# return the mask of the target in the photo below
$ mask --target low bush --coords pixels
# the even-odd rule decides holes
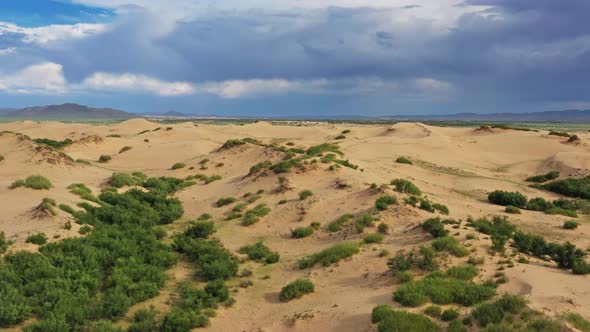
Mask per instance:
[[[377,228],[379,233],[383,234],[387,234],[389,229],[389,226],[383,222],[379,224]]]
[[[586,199],[590,199],[590,176],[582,178],[572,178],[554,181],[546,184],[542,185],[542,188],[566,196]]]
[[[351,214],[345,214],[336,219],[328,224],[327,229],[331,232],[336,232],[341,230],[343,225],[355,217]]]
[[[399,157],[396,159],[396,163],[405,164],[413,165],[411,164],[413,164],[411,160],[409,158],[403,157]]]
[[[186,164],[181,162],[176,162],[178,163],[173,164],[170,169],[172,170],[176,170],[181,169],[186,167]]]
[[[365,213],[365,214],[358,216],[355,220],[355,226],[356,230],[360,233],[362,233],[366,227],[371,227],[375,224],[374,223],[373,215],[369,213]]]
[[[160,329],[161,332],[189,332],[195,328],[204,327],[208,325],[209,321],[208,317],[203,314],[201,314],[189,309],[175,308],[166,315],[163,320],[162,325]]]
[[[432,243],[432,247],[437,251],[447,251],[457,257],[464,257],[468,255],[469,251],[453,237],[447,236],[435,239]]]
[[[4,254],[12,243],[12,241],[7,240],[4,232],[0,231],[0,255]]]
[[[193,239],[201,238],[202,239],[206,239],[215,232],[214,223],[210,221],[197,221],[191,223],[184,233],[187,236]]]
[[[320,263],[324,266],[328,266],[341,260],[342,259],[350,257],[355,254],[359,252],[359,244],[355,242],[343,242],[323,250],[320,252],[304,258],[298,261],[298,265],[300,269],[308,268]]]
[[[433,203],[432,206],[433,209],[440,212],[440,213],[445,215],[449,215],[450,212],[447,206],[439,203]]]
[[[315,288],[313,283],[307,279],[297,279],[282,288],[279,294],[279,300],[282,302],[287,302],[293,299],[300,298],[304,295],[314,292]]]
[[[518,192],[509,192],[497,190],[490,193],[488,197],[489,202],[499,205],[507,206],[510,205],[520,208],[524,208],[528,200],[526,196]]]
[[[398,203],[396,197],[388,195],[385,195],[378,198],[375,203],[375,207],[379,210],[382,211],[387,210],[390,205],[393,205]]]
[[[565,221],[562,227],[564,229],[570,230],[578,228],[579,224],[578,222],[574,221]]]
[[[398,310],[394,310],[388,305],[379,305],[373,309],[372,316],[372,322],[378,324],[376,329],[380,332],[437,332],[441,330],[438,325],[424,315]]]
[[[344,135],[339,135],[335,137],[335,140],[341,140],[346,138],[346,136]]]
[[[119,154],[123,153],[132,149],[134,148],[130,146],[125,146],[119,150]]]
[[[552,180],[556,179],[560,176],[560,172],[558,171],[551,171],[545,174],[533,176],[526,179],[527,182],[543,183]]]
[[[590,331],[590,321],[586,320],[584,317],[579,314],[571,312],[564,315],[564,318],[576,328],[582,331],[586,332]]]
[[[569,133],[563,132],[554,131],[550,131],[549,134],[549,135],[563,137],[569,138],[571,135]]]
[[[436,305],[430,305],[424,309],[424,314],[434,318],[439,318],[442,312],[442,310],[440,306]]]
[[[451,304],[457,304],[465,306],[470,306],[480,303],[489,299],[495,295],[495,291],[493,287],[476,284],[466,280],[452,278],[441,272],[434,272],[421,279],[409,282],[402,285],[394,292],[393,296],[394,300],[404,306],[416,307],[425,303],[429,300],[436,304],[442,305]]]
[[[559,207],[554,207],[543,211],[547,214],[554,215],[561,215],[574,218],[577,218],[578,216],[576,212],[571,210],[566,209]]]
[[[396,179],[391,181],[391,185],[394,185],[396,190],[397,191],[401,193],[406,193],[418,196],[422,194],[421,190],[414,184],[411,181],[403,179]]]
[[[98,162],[102,163],[106,163],[110,161],[113,158],[109,155],[106,155],[104,154],[100,156],[99,155]]]
[[[271,210],[265,205],[267,204],[260,204],[247,211],[246,212],[243,217],[241,225],[245,226],[249,226],[256,223],[263,217],[267,215]]]
[[[383,240],[383,235],[381,234],[376,233],[374,234],[367,234],[363,239],[364,243],[370,244],[373,243],[381,243]]]
[[[506,213],[513,214],[521,214],[521,210],[517,207],[509,205],[510,206],[506,206],[505,211]]]
[[[304,200],[312,196],[313,196],[313,192],[309,190],[304,190],[299,193],[299,199],[303,201]]]
[[[485,327],[491,324],[499,324],[507,315],[519,313],[526,305],[526,301],[522,298],[517,296],[505,294],[499,299],[490,303],[481,304],[472,311],[471,316],[481,327]]]
[[[280,255],[278,253],[271,250],[265,245],[261,241],[251,245],[244,246],[239,249],[239,252],[247,255],[249,259],[259,262],[263,262],[267,264],[271,264],[279,262]]]
[[[46,244],[48,240],[47,236],[43,233],[35,233],[37,234],[32,234],[27,237],[25,241],[25,243],[32,243],[38,245],[42,245]]]
[[[18,180],[12,183],[8,188],[13,189],[20,187],[24,187],[36,190],[47,190],[53,187],[50,181],[46,177],[39,175],[33,175],[28,177],[24,180]]]
[[[305,238],[311,236],[314,232],[314,228],[310,227],[300,227],[293,229],[291,232],[291,237],[294,238],[300,239],[301,238]]]
[[[426,220],[421,226],[424,231],[430,234],[434,237],[437,238],[447,236],[448,232],[448,231],[445,230],[444,225],[441,221],[440,218],[433,218]]]
[[[110,185],[116,188],[121,188],[125,186],[129,186],[138,185],[142,183],[142,179],[131,175],[126,173],[113,173],[110,179],[109,180],[109,185]]]
[[[44,138],[42,139],[34,139],[33,141],[38,144],[43,144],[51,147],[54,149],[58,150],[68,146],[72,144],[74,142],[70,139],[66,139],[63,141],[58,141]]]
[[[221,198],[216,201],[216,206],[219,207],[223,207],[223,206],[231,204],[235,202],[237,200],[233,197],[227,197],[225,198]]]
[[[454,320],[458,318],[460,314],[457,310],[453,309],[446,309],[448,310],[444,310],[441,315],[441,320],[449,322]]]

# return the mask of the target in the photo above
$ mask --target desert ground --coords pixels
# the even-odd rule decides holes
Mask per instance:
[[[519,214],[506,214],[505,207],[489,203],[486,195],[493,190],[518,191],[531,198],[538,197],[552,200],[564,197],[532,186],[525,178],[550,171],[560,171],[560,178],[579,178],[590,175],[590,132],[578,132],[579,142],[569,143],[565,137],[549,135],[547,131],[524,131],[498,128],[440,127],[416,123],[399,123],[391,125],[335,124],[307,122],[296,123],[206,124],[189,122],[170,124],[134,119],[114,124],[95,124],[27,121],[0,123],[0,196],[0,230],[12,244],[5,255],[23,250],[37,253],[39,246],[25,241],[30,234],[44,232],[51,243],[82,236],[81,227],[71,215],[57,208],[54,216],[38,206],[45,197],[73,207],[84,200],[67,188],[74,183],[85,184],[96,196],[107,186],[113,173],[142,172],[150,177],[186,178],[200,173],[206,176],[219,175],[222,179],[206,184],[200,182],[172,194],[182,202],[184,213],[181,218],[165,226],[167,234],[163,241],[168,242],[204,213],[210,214],[216,230],[213,235],[227,249],[240,258],[239,271],[250,270],[252,275],[240,274],[226,281],[236,302],[229,306],[220,305],[206,329],[213,331],[378,331],[371,321],[372,308],[386,303],[395,308],[421,313],[426,306],[404,308],[391,297],[400,284],[386,263],[398,252],[429,245],[433,238],[419,227],[427,219],[437,217],[461,220],[461,226],[444,225],[449,232],[475,256],[484,258],[474,282],[483,282],[497,275],[502,260],[511,259],[510,267],[501,267],[506,280],[497,287],[496,294],[507,293],[524,296],[529,308],[559,322],[562,330],[575,330],[575,326],[559,317],[572,312],[590,319],[590,278],[555,266],[554,262],[526,255],[509,255],[515,251],[508,246],[506,255],[490,253],[490,237],[464,225],[468,218],[504,216],[521,230],[541,235],[547,240],[562,243],[568,241],[585,250],[590,248],[590,217],[580,211],[577,218],[526,210]],[[115,320],[116,326],[126,329],[136,311],[153,306],[163,317],[178,300],[177,284],[183,281],[203,285],[198,266],[185,256],[166,272],[167,279],[157,296],[133,305],[124,316]],[[292,147],[303,150],[324,143],[334,143],[354,168],[330,162],[306,162],[281,174],[270,171],[251,172],[251,167],[265,161],[280,162]],[[361,241],[382,223],[389,227],[380,243],[363,244],[358,253],[327,266],[318,265],[303,269],[298,268],[298,260],[344,241]],[[334,233],[326,230],[328,223],[345,214],[360,215],[374,209],[375,201],[382,195],[396,196],[398,202],[375,214],[376,222],[360,232],[350,222]],[[397,192],[390,182],[395,179],[405,179],[414,183],[430,201],[446,205],[450,211],[448,216],[419,209],[404,202],[409,194]],[[240,218],[226,220],[235,205],[244,202],[247,192],[261,196],[253,205],[265,204],[271,211],[251,226],[242,226]],[[239,248],[260,241],[281,255],[278,263],[268,264],[248,260]],[[278,300],[282,287],[299,278],[309,279],[315,286],[314,292],[287,302]],[[14,181],[41,174],[52,182],[50,190],[8,189]],[[466,263],[468,258],[441,253],[436,257],[441,269]],[[310,237],[291,239],[291,229],[309,226],[313,221],[320,224]],[[74,143],[57,150],[35,142],[41,138],[59,141],[70,139]],[[35,314],[6,330],[18,330],[36,321]],[[564,230],[561,224],[574,218],[580,225],[576,230]],[[223,197],[235,197],[236,202],[220,207],[215,203]],[[241,140],[245,138],[254,139],[222,149],[227,140]],[[465,317],[472,308],[453,305]],[[299,193],[309,189],[314,195],[300,200]],[[398,157],[407,157],[413,164],[396,163]],[[112,156],[108,162],[98,162],[101,155]],[[434,319],[443,330],[449,323]],[[526,256],[528,263],[516,261],[520,256]],[[417,279],[426,272],[413,271]],[[475,324],[466,330],[479,330]],[[72,228],[63,227],[70,220]]]

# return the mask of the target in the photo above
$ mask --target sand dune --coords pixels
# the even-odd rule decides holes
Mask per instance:
[[[371,210],[381,193],[369,184],[386,184],[397,177],[412,180],[431,201],[447,204],[454,219],[505,213],[503,207],[489,204],[484,197],[493,189],[523,192],[530,197],[559,198],[554,194],[529,187],[526,177],[551,170],[560,170],[563,177],[587,175],[590,168],[587,133],[578,133],[583,142],[577,145],[564,145],[561,139],[548,139],[546,133],[488,129],[438,127],[415,123],[400,123],[392,126],[306,123],[300,127],[259,122],[242,126],[186,123],[162,124],[138,118],[111,125],[66,124],[57,122],[40,123],[29,121],[0,124],[0,131],[8,130],[34,138],[71,139],[76,142],[58,151],[42,146],[13,133],[0,134],[0,195],[3,211],[0,215],[0,230],[16,242],[10,250],[36,250],[36,246],[23,243],[28,234],[45,231],[51,242],[78,235],[79,224],[66,231],[64,224],[73,218],[58,208],[55,216],[34,214],[45,196],[74,207],[83,200],[66,188],[73,183],[84,183],[97,195],[112,173],[141,171],[150,176],[169,176],[181,178],[201,173],[207,176],[220,175],[222,179],[206,185],[200,183],[175,194],[183,203],[185,214],[183,219],[170,225],[169,232],[182,231],[189,221],[204,213],[210,213],[216,221],[218,237],[225,247],[234,252],[244,245],[260,240],[281,255],[280,263],[267,266],[248,261],[239,268],[252,270],[254,286],[244,289],[237,287],[239,280],[229,282],[235,289],[236,304],[229,308],[221,308],[208,329],[215,331],[373,331],[369,313],[375,305],[392,302],[391,293],[398,285],[387,271],[387,257],[379,257],[379,251],[386,250],[391,253],[426,243],[428,236],[415,227],[433,214],[402,203],[379,214],[379,221],[388,225],[390,232],[382,243],[363,247],[360,253],[335,265],[304,270],[295,268],[298,259],[345,240],[360,240],[363,236],[350,227],[338,233],[319,231],[304,239],[290,240],[290,229],[319,221],[323,228],[332,220],[346,213],[359,214]],[[533,308],[555,315],[572,310],[590,318],[588,278],[561,271],[532,258],[531,264],[518,264],[506,272],[509,281],[498,290],[525,295]],[[286,154],[269,145],[301,149],[326,142],[337,142],[345,160],[359,168],[331,167],[329,163],[311,162],[296,170],[278,175],[271,171],[263,175],[248,176],[251,167],[263,161],[280,162]],[[518,226],[557,241],[571,241],[584,249],[590,245],[590,226],[587,215],[580,216],[581,227],[575,232],[562,230],[559,226],[570,218],[528,211],[510,218]],[[263,220],[249,227],[240,226],[238,222],[224,220],[232,209],[216,207],[215,202],[222,197],[239,197],[261,191],[257,204],[264,203],[272,210]],[[276,298],[280,287],[299,277],[307,277],[316,284],[316,292],[297,301],[282,303]],[[36,174],[46,176],[54,184],[50,190],[8,189],[12,181]],[[175,291],[167,288],[161,296],[136,306],[133,310],[153,304],[162,310],[168,310]],[[194,274],[189,265],[179,264],[170,274],[169,284]],[[487,256],[490,240],[480,236],[469,242],[477,255]],[[228,139],[258,139],[262,144],[247,143],[228,149],[219,149]],[[481,267],[484,274],[493,275],[499,256],[494,256]],[[462,242],[472,229],[458,228],[452,231]],[[307,188],[315,194],[302,202],[298,193]],[[287,178],[289,190],[279,190],[279,175]],[[411,158],[413,165],[394,163],[399,156]],[[107,164],[96,161],[102,154],[113,157]],[[406,197],[386,188],[382,192],[397,195],[400,202]],[[345,139],[334,141],[343,130],[350,130]],[[185,163],[183,168],[171,170],[174,163]],[[445,265],[459,262],[449,259]]]

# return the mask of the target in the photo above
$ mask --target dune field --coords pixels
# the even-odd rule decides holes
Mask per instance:
[[[124,298],[121,310],[88,309],[80,316],[60,311],[63,295],[52,297],[43,286],[29,288],[21,273],[0,272],[0,282],[13,285],[2,303],[11,303],[8,294],[15,294],[22,305],[10,314],[0,309],[0,326],[9,331],[43,326],[52,319],[74,330],[103,331],[122,329],[156,331],[137,327],[136,314],[152,307],[154,325],[165,332],[198,326],[213,331],[383,331],[421,330],[477,331],[492,326],[503,326],[505,331],[590,331],[590,304],[590,280],[587,274],[571,272],[584,269],[585,251],[590,248],[590,220],[585,199],[563,196],[525,179],[557,170],[558,177],[549,181],[590,177],[590,132],[577,132],[575,140],[541,131],[527,131],[502,128],[437,127],[418,123],[399,123],[391,125],[336,124],[304,122],[297,123],[205,124],[191,122],[167,124],[134,119],[108,125],[29,121],[0,123],[0,230],[8,244],[3,264],[22,264],[11,258],[22,250],[47,256],[64,239],[90,237],[100,226],[80,214],[120,203],[103,198],[101,191],[114,196],[132,189],[145,193],[153,188],[144,184],[146,178],[171,177],[185,180],[177,190],[166,191],[169,197],[180,201],[184,213],[158,225],[160,249],[173,256],[149,295]],[[179,284],[197,291],[216,277],[203,277],[203,257],[194,247],[181,249],[177,237],[197,221],[202,225],[212,222],[215,232],[203,236],[228,251],[238,264],[237,270],[222,278],[230,296],[217,296],[213,305],[189,303]],[[452,290],[449,298],[440,299],[428,294],[413,302],[395,291],[417,284],[427,276],[453,288],[454,282],[486,288],[480,298],[472,300],[470,291]],[[556,250],[538,255],[514,245],[517,232],[542,236],[548,242],[572,244],[581,251],[574,263],[559,267]],[[504,204],[491,204],[487,195],[496,190],[521,193],[529,199],[540,197],[544,203],[561,199],[578,200],[575,208],[552,207],[539,211],[523,205],[508,213]],[[488,323],[472,311],[506,294],[519,295],[527,304]],[[110,302],[109,278],[115,274],[118,260],[91,273],[98,280],[84,305]],[[379,305],[418,314],[429,322],[416,328],[388,318],[380,321],[371,312]],[[311,280],[314,290],[285,300],[280,290],[297,279]],[[502,216],[517,229],[509,234],[477,228],[482,217],[490,221]],[[309,258],[330,247],[348,245],[349,254],[316,263]],[[201,323],[173,324],[174,310],[198,312]],[[50,181],[50,188],[37,190],[14,181],[38,175]],[[275,256],[249,257],[244,247],[261,242]],[[471,277],[452,279],[450,269],[456,266],[476,271]],[[132,276],[117,291],[125,292],[144,276]],[[67,258],[54,256],[45,263],[68,267]],[[30,235],[46,234],[48,245],[38,246]],[[113,174],[129,174],[121,184],[115,185]],[[421,225],[431,218],[439,233]],[[67,143],[62,146],[49,146],[38,139]],[[566,221],[575,221],[576,229],[563,228]],[[54,278],[49,273],[36,276],[34,280]],[[434,243],[442,238],[452,242],[449,246]],[[423,247],[433,255],[427,265]],[[94,216],[103,222],[107,215],[96,212]],[[42,301],[30,300],[47,292]],[[436,269],[446,276],[430,276]],[[51,287],[71,289],[57,282]],[[125,224],[114,216],[112,224]],[[60,271],[67,279],[79,278]],[[11,319],[2,319],[22,310]]]

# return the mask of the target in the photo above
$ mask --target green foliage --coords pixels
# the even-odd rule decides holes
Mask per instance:
[[[387,234],[389,229],[389,226],[383,222],[378,225],[378,232],[382,234]]]
[[[256,223],[263,217],[267,215],[271,210],[265,205],[267,204],[260,204],[247,211],[244,215],[241,224],[244,226],[249,226]]]
[[[312,235],[314,231],[314,228],[310,227],[300,227],[293,229],[291,232],[291,237],[299,239],[300,238],[304,238],[308,237]]]
[[[126,332],[157,332],[159,331],[158,327],[158,323],[156,319],[157,312],[152,308],[148,309],[141,309],[136,312],[133,318],[132,322]]]
[[[121,154],[134,148],[130,146],[125,146],[119,150],[119,154]]]
[[[221,245],[218,241],[201,238],[193,238],[190,233],[186,233],[175,236],[173,246],[176,250],[186,255],[198,263],[200,270],[200,275],[210,281],[218,279],[226,280],[236,275],[238,270],[238,262],[237,258]]]
[[[529,202],[525,205],[527,210],[536,211],[545,211],[555,206],[550,202],[549,202],[542,198],[538,197],[537,197],[527,201]]]
[[[446,309],[448,310],[444,310],[441,315],[441,319],[444,321],[452,321],[458,318],[460,314],[457,310],[453,309]]]
[[[470,306],[484,301],[489,299],[496,294],[493,287],[483,285],[475,284],[467,280],[457,279],[441,272],[434,272],[421,279],[409,282],[402,285],[394,292],[394,300],[404,306],[416,307],[425,303],[429,300],[436,304],[457,304],[466,306]]]
[[[306,152],[307,156],[312,157],[329,152],[334,153],[339,155],[343,155],[343,153],[339,150],[339,146],[337,144],[325,143],[324,143],[319,145],[313,146],[307,149]]]
[[[586,332],[590,332],[590,321],[587,320],[582,316],[576,313],[570,312],[565,315],[564,318],[569,322],[576,328],[582,331]]]
[[[334,138],[337,140],[345,139],[347,137],[344,135],[339,135]]]
[[[576,179],[577,178],[572,178],[560,180],[555,181],[542,185],[542,188],[560,194],[571,197],[574,197],[586,199],[590,199],[590,176],[582,178]]]
[[[379,332],[436,332],[440,331],[440,327],[424,315],[398,310],[394,310],[388,305],[379,305],[372,310],[372,322],[378,324],[377,328]]]
[[[106,163],[110,161],[113,158],[109,155],[102,154],[104,155],[99,156],[98,162],[102,163]]]
[[[396,163],[407,164],[411,165],[413,164],[411,160],[409,158],[405,157],[399,157],[396,159]]]
[[[340,133],[343,134],[347,134],[351,132],[351,130],[347,129],[344,130]]]
[[[550,131],[549,134],[550,135],[556,136],[569,138],[571,135],[569,133],[563,132],[554,131]]]
[[[140,177],[135,176],[125,173],[113,173],[110,179],[109,180],[109,185],[110,185],[116,188],[121,188],[125,186],[127,186],[140,185],[143,181],[144,180]]]
[[[378,198],[375,203],[375,206],[378,210],[383,211],[388,209],[388,206],[393,205],[398,203],[396,197],[388,195],[385,195]]]
[[[554,207],[543,211],[547,214],[554,215],[561,215],[574,218],[578,217],[577,213],[574,211],[566,209],[559,207]]]
[[[421,190],[414,184],[411,181],[403,179],[396,179],[391,181],[391,185],[395,185],[397,191],[401,193],[406,193],[419,196],[422,194]]]
[[[13,189],[20,187],[24,187],[29,188],[36,190],[47,190],[53,187],[50,181],[46,177],[39,175],[33,175],[28,177],[24,180],[18,180],[12,183],[8,188]]]
[[[517,314],[524,308],[526,303],[523,298],[516,296],[506,294],[497,300],[490,303],[481,304],[470,314],[480,327],[485,327],[491,324],[499,324],[508,314]]]
[[[303,201],[304,200],[312,196],[313,196],[313,192],[309,190],[304,190],[299,193],[299,199]]]
[[[348,161],[350,160],[346,160],[336,159],[337,160],[333,160],[333,162],[339,165],[353,169],[358,169],[358,165],[353,164]]]
[[[229,140],[228,140],[221,146],[219,150],[225,150],[245,144],[246,142],[242,140],[235,139],[231,139]]]
[[[25,241],[25,243],[32,243],[38,245],[42,245],[46,244],[48,239],[46,235],[43,233],[35,233],[37,234],[32,234],[27,237]]]
[[[492,192],[488,196],[488,201],[494,204],[505,206],[511,205],[520,208],[524,208],[528,200],[526,196],[518,192],[509,192],[497,190]]]
[[[435,210],[439,211],[440,213],[445,215],[449,215],[450,212],[447,206],[439,203],[433,203],[432,206],[434,209]]]
[[[218,207],[220,207],[234,203],[237,200],[233,197],[227,197],[225,198],[221,198],[217,200],[216,205]]]
[[[475,266],[471,265],[458,265],[460,266],[455,266],[448,269],[445,273],[446,276],[462,280],[471,280],[477,276],[479,272],[477,268]]]
[[[431,317],[436,318],[440,317],[442,310],[440,306],[436,305],[431,305],[427,307],[426,307],[423,313]]]
[[[199,238],[206,239],[215,232],[214,223],[210,221],[197,221],[191,223],[189,227],[185,231],[185,235],[191,238],[195,239]]]
[[[506,206],[505,211],[506,213],[513,214],[521,214],[521,210],[517,207],[509,205],[510,206]]]
[[[190,332],[193,328],[204,327],[208,325],[209,321],[208,317],[202,314],[196,313],[195,311],[184,309],[179,308],[175,308],[164,317],[160,331],[163,332]]]
[[[437,251],[447,251],[457,257],[464,257],[468,255],[469,251],[453,237],[449,236],[444,236],[446,237],[442,237],[435,239],[432,243],[432,247]]]
[[[441,221],[440,218],[431,218],[424,222],[421,226],[424,231],[427,232],[436,238],[443,237],[447,235],[448,233],[449,232],[445,230],[444,225]]]
[[[358,216],[355,220],[355,226],[357,230],[359,233],[363,232],[364,228],[368,227],[372,227],[374,224],[374,220],[372,214],[368,213]]]
[[[298,261],[298,265],[300,269],[308,268],[320,263],[324,266],[328,266],[341,260],[342,259],[350,257],[355,254],[359,252],[359,244],[355,242],[343,242],[323,250],[320,252],[304,258]]]
[[[63,141],[58,141],[44,138],[42,139],[34,139],[33,141],[38,144],[43,144],[52,147],[53,149],[58,150],[68,146],[72,144],[74,142],[70,139],[66,139]]]
[[[560,172],[558,171],[551,171],[545,174],[533,176],[526,179],[527,182],[543,183],[552,180],[556,179],[560,176]]]
[[[341,230],[344,223],[345,223],[351,220],[354,216],[351,214],[345,214],[336,219],[328,224],[327,229],[331,232],[336,232]]]
[[[314,284],[310,281],[306,279],[297,279],[282,288],[279,294],[279,300],[282,302],[287,302],[293,299],[299,298],[306,294],[314,292],[315,288]]]
[[[495,234],[510,237],[515,231],[517,227],[510,223],[506,217],[498,216],[493,216],[491,221],[486,218],[482,218],[475,220],[469,219],[468,223],[474,227],[480,232],[489,235]]]
[[[371,243],[381,243],[383,240],[383,235],[381,234],[376,233],[372,234],[367,234],[363,239],[364,243],[370,244]]]
[[[278,263],[280,256],[278,253],[271,250],[265,245],[261,241],[251,245],[244,246],[239,249],[239,252],[247,255],[249,259],[260,262],[265,262],[263,263],[269,264]]]
[[[170,194],[177,192],[195,184],[194,182],[176,178],[170,177],[161,177],[157,178],[149,178],[141,185],[145,188],[155,192]]]
[[[7,250],[8,248],[13,242],[6,239],[6,236],[4,232],[0,231],[0,255],[4,254]]]
[[[537,235],[520,232],[516,232],[513,237],[513,246],[523,253],[529,254],[540,258],[544,258],[548,256],[561,268],[566,269],[573,269],[577,264],[579,269],[587,264],[582,259],[586,256],[586,252],[578,248],[570,242],[563,244],[553,242],[549,243],[542,237]]]
[[[176,163],[171,166],[171,170],[176,170],[181,169],[186,167],[186,164],[181,162],[178,162]]]
[[[571,221],[565,221],[562,227],[564,229],[570,230],[578,228],[579,224],[578,222],[569,220]]]

